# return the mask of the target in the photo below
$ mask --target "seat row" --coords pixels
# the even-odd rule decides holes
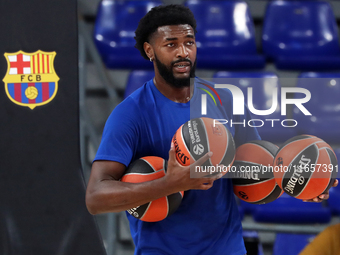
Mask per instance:
[[[332,224],[332,217],[340,217],[340,206],[339,202],[340,196],[340,186],[338,186],[329,190],[330,196],[328,200],[322,203],[315,203],[305,202],[294,198],[285,193],[282,194],[281,197],[270,203],[261,205],[251,204],[241,201],[240,202],[239,210],[242,217],[247,214],[251,216],[255,222],[260,224],[264,223],[277,224],[291,224],[293,227],[295,224],[313,227],[322,224]],[[300,253],[303,249],[316,235],[316,233],[311,233],[307,234],[300,230],[295,230],[296,233],[283,233],[277,232],[276,235],[273,248],[273,255],[295,255]]]
[[[268,1],[262,28],[262,48],[263,54],[258,54],[254,24],[247,2],[240,0],[218,1],[198,0],[188,0],[184,4],[191,9],[195,16],[197,23],[197,30],[196,39],[198,51],[198,58],[197,67],[204,69],[223,70],[248,69],[263,69],[266,63],[273,61],[278,69],[303,70],[307,71],[328,70],[340,70],[340,49],[337,23],[331,6],[328,1],[302,0],[278,0]],[[135,43],[134,34],[140,19],[154,6],[161,5],[162,1],[134,1],[102,0],[98,8],[94,31],[94,40],[98,50],[107,68],[114,69],[151,69],[153,64],[142,58],[138,50],[134,48]]]
[[[324,226],[331,225],[334,217],[340,217],[340,206],[339,202],[340,196],[340,186],[330,188],[329,195],[329,199],[321,203],[304,202],[288,195],[289,194],[284,193],[277,199],[271,203],[260,205],[247,203],[243,201],[240,201],[239,209],[242,219],[246,215],[250,215],[256,224],[271,224],[271,227],[280,225],[286,227],[284,228],[274,227],[276,235],[273,247],[273,255],[298,255],[308,243],[311,242],[316,235],[315,230],[312,231],[313,226],[320,226],[320,224],[324,224]],[[259,249],[258,254],[263,254],[260,249]],[[262,248],[261,243],[260,242],[259,248]],[[309,230],[305,228],[309,226]],[[279,232],[281,231],[285,231],[285,233]],[[243,231],[246,233],[250,231]]]
[[[288,194],[284,193],[277,199],[270,203],[261,205],[251,204],[240,200],[240,211],[241,215],[251,215],[255,222],[264,223],[289,224],[310,224],[314,223],[325,224],[330,222],[333,215],[336,216],[340,216],[340,207],[338,202],[340,197],[340,187],[330,188],[330,197],[326,202],[320,203],[303,202],[303,201],[290,196]]]

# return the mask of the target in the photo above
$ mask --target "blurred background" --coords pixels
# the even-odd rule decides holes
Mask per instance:
[[[271,98],[262,88],[269,82],[278,87],[297,87],[307,88],[313,95],[306,108],[313,112],[311,117],[303,116],[293,107],[289,108],[286,116],[277,118],[284,119],[295,118],[299,123],[298,128],[261,129],[262,138],[280,145],[289,138],[304,133],[316,135],[328,142],[339,156],[340,132],[338,128],[340,121],[340,48],[339,39],[340,17],[340,1],[294,1],[290,0],[274,1],[251,0],[245,1],[228,0],[224,1],[186,1],[174,0],[150,1],[78,0],[80,124],[81,130],[81,159],[86,182],[89,177],[92,161],[99,145],[103,128],[107,118],[116,105],[137,88],[153,77],[153,69],[151,63],[141,57],[139,52],[134,47],[134,32],[141,17],[152,7],[159,4],[185,4],[193,11],[197,22],[198,65],[196,75],[202,78],[232,78],[240,86],[258,87],[258,93],[264,94],[254,96],[254,103],[260,109],[267,106]],[[290,197],[282,196],[278,200],[266,205],[252,205],[240,202],[240,211],[243,218],[244,236],[249,254],[281,254],[290,255],[297,254],[317,234],[328,226],[339,222],[339,189],[333,189],[329,200],[320,204],[303,203]],[[124,213],[98,215],[96,217],[108,255],[133,254],[133,245],[127,221]],[[261,99],[258,103],[255,98]]]

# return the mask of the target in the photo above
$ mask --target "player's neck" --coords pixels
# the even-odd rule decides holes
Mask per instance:
[[[193,90],[193,86],[190,86],[181,88],[177,88],[168,83],[161,78],[157,78],[155,77],[154,76],[153,81],[156,87],[164,96],[173,101],[177,103],[186,103],[191,99]]]

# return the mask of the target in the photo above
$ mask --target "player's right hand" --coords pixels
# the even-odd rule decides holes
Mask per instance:
[[[200,166],[212,156],[212,152],[209,152],[195,162],[188,166],[183,166],[177,161],[176,156],[175,148],[172,142],[171,147],[169,153],[168,165],[167,172],[165,177],[167,180],[167,184],[171,185],[174,190],[174,192],[183,191],[194,189],[207,190],[213,186],[214,181],[222,177],[224,175],[221,173],[217,174],[210,177],[192,177],[190,173],[190,168],[193,172],[196,166]]]

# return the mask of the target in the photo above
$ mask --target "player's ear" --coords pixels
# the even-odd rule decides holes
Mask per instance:
[[[153,48],[151,44],[147,42],[144,42],[143,47],[145,52],[148,57],[148,58],[153,60],[154,58],[154,53]]]

